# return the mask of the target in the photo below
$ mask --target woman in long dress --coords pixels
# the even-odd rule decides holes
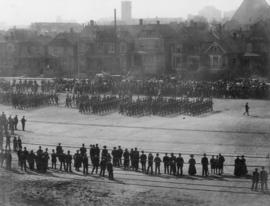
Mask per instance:
[[[194,158],[194,155],[190,155],[191,158],[189,160],[189,170],[188,171],[189,175],[194,176],[192,175],[196,175],[196,168],[195,164],[196,166],[196,162]]]

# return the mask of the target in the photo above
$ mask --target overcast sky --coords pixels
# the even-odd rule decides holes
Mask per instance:
[[[55,21],[57,16],[59,16],[64,20],[75,20],[78,22],[86,22],[92,19],[96,20],[105,17],[109,17],[113,16],[113,9],[115,8],[119,11],[118,15],[120,16],[121,0],[0,0],[0,6],[1,10],[0,15],[0,22],[4,22],[10,25],[24,25],[32,23],[30,22],[49,21]],[[185,17],[189,14],[197,14],[199,10],[205,6],[211,5],[224,11],[234,10],[241,4],[242,0],[132,0],[133,14],[133,18],[160,17]]]

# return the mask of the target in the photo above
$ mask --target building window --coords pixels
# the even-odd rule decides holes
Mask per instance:
[[[210,55],[210,66],[213,67],[220,67],[222,64],[222,59],[221,55]]]
[[[173,67],[176,68],[181,68],[183,63],[183,59],[182,56],[174,56],[173,59]]]

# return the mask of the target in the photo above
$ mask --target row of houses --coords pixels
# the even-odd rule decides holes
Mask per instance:
[[[75,77],[87,77],[100,72],[107,72],[113,74],[121,74],[131,72],[138,75],[143,74],[153,75],[157,74],[180,73],[178,74],[190,73],[197,74],[201,72],[208,72],[215,73],[227,71],[232,72],[237,72],[241,74],[263,74],[268,71],[270,59],[270,49],[268,37],[263,35],[263,33],[256,30],[266,27],[261,21],[248,30],[225,30],[223,26],[219,25],[210,25],[204,22],[193,22],[173,24],[162,24],[158,21],[154,24],[144,24],[142,19],[137,25],[119,25],[121,26],[109,25],[105,26],[97,25],[92,21],[87,25],[84,26],[80,32],[75,31],[71,28],[69,32],[63,32],[53,36],[49,35],[42,35],[33,30],[23,30],[13,29],[0,34],[0,75],[50,76]]]

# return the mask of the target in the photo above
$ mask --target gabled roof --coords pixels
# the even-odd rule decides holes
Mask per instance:
[[[226,53],[226,50],[222,47],[224,46],[221,46],[218,42],[214,42],[211,44],[210,45],[204,52],[206,53],[210,50],[212,49],[210,48],[217,47],[223,52],[221,53]]]

